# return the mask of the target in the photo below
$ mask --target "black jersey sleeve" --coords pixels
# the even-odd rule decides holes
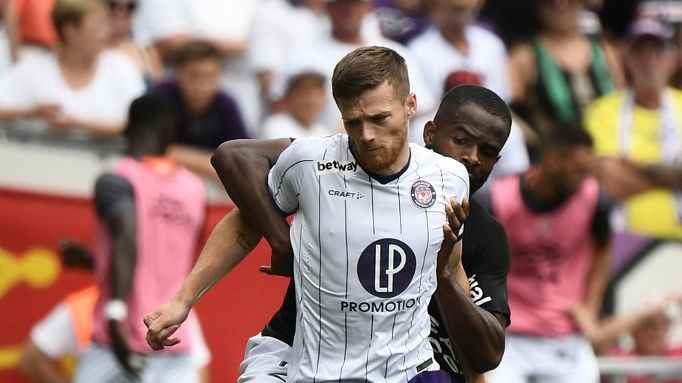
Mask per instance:
[[[109,221],[116,212],[116,211],[121,204],[127,204],[134,205],[134,191],[132,186],[128,180],[118,175],[109,173],[105,173],[98,178],[95,185],[94,198],[96,212],[99,219],[105,222]]]
[[[465,234],[463,238],[463,264],[470,283],[470,291],[472,300],[479,306],[489,312],[502,315],[506,320],[506,327],[511,323],[511,313],[508,305],[507,288],[507,277],[509,270],[511,256],[507,236],[501,224],[479,205],[474,200],[472,203],[470,216],[465,225]]]
[[[273,316],[262,331],[260,335],[276,338],[292,346],[295,332],[297,311],[296,309],[295,286],[293,279],[291,279],[282,304],[280,308]]]

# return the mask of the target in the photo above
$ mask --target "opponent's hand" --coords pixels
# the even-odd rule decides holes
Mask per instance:
[[[108,323],[108,328],[112,350],[120,366],[128,373],[133,376],[137,377],[142,367],[133,356],[135,356],[130,350],[127,339],[128,339],[123,323],[111,319]]]
[[[178,338],[170,338],[180,326],[187,318],[191,307],[173,299],[164,304],[152,313],[145,315],[144,319],[144,323],[148,329],[146,337],[147,342],[153,350],[161,350],[167,347],[171,347],[181,342]]]

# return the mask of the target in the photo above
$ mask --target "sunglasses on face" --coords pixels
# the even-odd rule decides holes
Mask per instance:
[[[107,0],[106,2],[108,7],[112,11],[123,9],[128,13],[132,13],[136,10],[138,5],[136,1],[114,0]]]

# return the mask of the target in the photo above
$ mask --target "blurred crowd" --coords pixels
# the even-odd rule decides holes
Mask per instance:
[[[132,101],[144,95],[164,104],[169,123],[174,127],[167,155],[195,173],[217,180],[209,157],[221,142],[235,139],[320,136],[342,131],[340,116],[331,94],[330,76],[337,61],[357,46],[380,45],[393,48],[407,59],[412,90],[417,95],[418,111],[410,130],[410,140],[423,144],[423,125],[432,118],[443,94],[456,85],[477,84],[492,89],[511,105],[514,119],[511,136],[502,152],[494,177],[521,173],[542,160],[547,133],[565,126],[582,126],[589,134],[596,159],[589,170],[599,183],[604,198],[613,203],[610,231],[672,241],[682,239],[682,169],[679,165],[682,141],[682,1],[543,0],[248,0],[0,0],[0,128],[6,137],[42,137],[108,145],[123,137]],[[575,320],[601,354],[682,355],[682,351],[666,343],[670,324],[679,319],[679,295],[642,305],[641,311],[596,322],[577,309]],[[628,349],[614,346],[616,339],[630,333],[635,344]]]

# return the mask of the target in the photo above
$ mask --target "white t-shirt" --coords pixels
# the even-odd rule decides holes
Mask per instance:
[[[469,55],[464,55],[443,38],[438,29],[432,27],[416,38],[407,47],[420,64],[424,72],[430,89],[434,98],[440,100],[444,93],[446,81],[449,75],[459,71],[468,72],[479,77],[482,85],[494,91],[503,99],[508,101],[510,96],[509,80],[507,74],[507,55],[503,42],[494,34],[478,26],[469,26],[466,31],[466,35],[469,46]]]
[[[24,55],[18,63],[0,76],[0,109],[26,109],[45,104],[59,104],[65,114],[81,120],[113,124],[120,124],[126,121],[130,104],[137,97],[144,93],[145,87],[142,73],[128,57],[116,51],[104,51],[99,55],[94,77],[88,85],[78,89],[72,89],[65,83],[55,55]]]
[[[261,137],[265,139],[286,138],[322,137],[329,134],[321,125],[317,124],[307,128],[303,126],[294,118],[290,114],[282,113],[278,113],[267,118],[264,123],[262,129]]]
[[[59,303],[50,313],[32,328],[30,336],[32,341],[39,350],[51,358],[56,359],[67,356],[78,356],[83,350],[79,346],[74,327],[75,327],[71,314],[65,303]],[[185,325],[190,326],[191,340],[192,344],[191,351],[191,357],[193,365],[197,368],[202,368],[208,365],[211,359],[211,354],[206,344],[198,318],[192,311]]]
[[[332,135],[340,121],[341,116],[332,94],[331,79],[336,64],[347,54],[359,47],[373,45],[382,46],[393,49],[405,58],[408,68],[411,90],[417,96],[417,113],[424,115],[430,114],[436,106],[435,100],[432,96],[426,84],[419,64],[403,46],[385,39],[368,40],[366,45],[356,45],[343,43],[327,35],[311,48],[298,52],[291,52],[285,69],[282,75],[285,79],[295,74],[310,70],[323,74],[327,77],[327,102],[319,122]]]
[[[430,363],[433,353],[429,342],[430,322],[427,307],[436,286],[436,257],[443,239],[442,227],[446,222],[445,208],[448,197],[468,198],[469,178],[465,167],[458,162],[416,145],[410,145],[411,157],[407,168],[394,179],[384,179],[382,183],[371,177],[358,165],[350,151],[347,135],[339,134],[323,138],[305,138],[294,141],[280,156],[268,176],[269,189],[277,206],[284,212],[294,213],[291,236],[294,253],[294,276],[296,284],[297,312],[296,328],[287,381],[338,381],[406,382],[420,372],[419,365],[424,370],[439,370],[437,362]]]

